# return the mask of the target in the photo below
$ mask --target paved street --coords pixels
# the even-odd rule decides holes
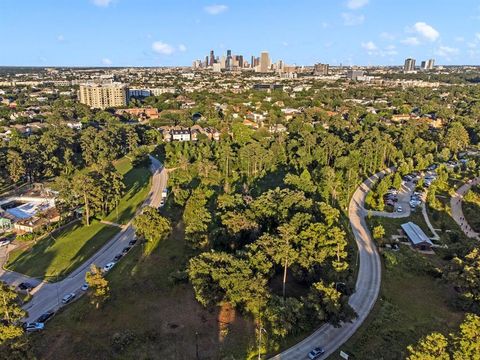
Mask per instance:
[[[79,296],[82,292],[80,289],[84,281],[86,272],[90,267],[92,263],[102,267],[109,262],[127,246],[130,240],[134,239],[134,231],[130,223],[129,223],[113,238],[99,250],[99,251],[67,277],[61,281],[54,283],[41,282],[32,292],[33,296],[32,300],[24,307],[28,312],[28,316],[27,321],[33,321],[46,311],[51,310],[56,310],[62,306],[61,299],[65,294],[74,292]],[[167,173],[160,162],[151,156],[152,165],[151,170],[153,174],[152,179],[152,186],[144,205],[159,206],[162,192],[167,184]],[[25,279],[24,275],[19,274],[0,269],[0,280],[16,285]]]
[[[378,179],[380,175],[392,171],[388,170],[378,173],[368,179],[357,189],[352,198],[349,207],[349,214],[350,222],[358,248],[359,256],[360,261],[355,293],[349,298],[349,303],[357,313],[358,317],[350,323],[344,323],[341,327],[337,328],[329,324],[325,324],[311,335],[299,343],[272,358],[274,360],[288,360],[307,359],[307,355],[309,351],[318,346],[322,346],[325,350],[325,355],[321,358],[325,358],[333,353],[354,334],[369,314],[375,303],[379,293],[381,281],[381,261],[374,242],[368,229],[365,219],[365,215],[364,204],[366,195],[372,186]]]
[[[469,191],[471,187],[480,183],[480,177],[471,180],[466,183],[459,188],[457,190],[451,199],[451,209],[452,217],[455,221],[461,228],[468,238],[473,238],[480,239],[480,234],[474,231],[465,219],[462,208],[462,203],[464,195]]]

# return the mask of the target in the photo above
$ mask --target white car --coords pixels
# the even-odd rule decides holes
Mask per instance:
[[[6,246],[11,243],[10,242],[9,240],[1,240],[0,243],[0,247]]]
[[[61,299],[63,300],[61,300],[63,304],[67,304],[68,303],[75,298],[76,294],[74,293],[70,293],[66,295]]]
[[[31,332],[40,331],[44,329],[44,323],[38,322],[30,322],[32,323],[27,323],[24,328],[26,332]]]
[[[104,266],[102,270],[103,272],[107,272],[113,268],[115,264],[115,262],[110,262],[108,263]]]
[[[400,213],[404,212],[403,211],[403,210],[402,206],[398,206],[397,208],[397,212]]]
[[[81,288],[82,291],[84,291],[88,290],[89,286],[87,283],[84,283]]]
[[[321,347],[316,347],[311,351],[309,352],[308,357],[311,360],[315,360],[320,358],[325,352],[325,350]]]

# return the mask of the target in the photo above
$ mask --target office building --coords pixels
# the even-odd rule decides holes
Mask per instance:
[[[260,62],[258,71],[261,72],[268,72],[270,69],[271,64],[270,61],[269,53],[267,52],[262,52],[260,56]]]
[[[212,66],[213,66],[213,65],[215,62],[214,50],[211,50],[210,53],[210,58],[209,65]]]
[[[227,50],[226,64],[225,67],[228,70],[232,70],[233,66],[232,50]]]
[[[109,83],[86,83],[80,85],[79,94],[79,99],[80,103],[85,104],[93,108],[105,109],[111,107],[119,107],[126,106],[128,102],[128,87],[124,84],[113,82]]]
[[[312,73],[316,76],[324,76],[328,75],[329,67],[329,65],[327,64],[323,64],[319,63],[314,65],[314,73]]]
[[[405,61],[404,66],[404,72],[411,72],[415,71],[415,59],[411,58],[407,58]]]
[[[243,68],[244,66],[244,64],[243,55],[236,55],[235,58],[235,65],[240,68]]]

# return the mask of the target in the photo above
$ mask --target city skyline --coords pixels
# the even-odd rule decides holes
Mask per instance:
[[[464,1],[461,6],[452,7],[447,1],[427,1],[419,3],[407,0],[395,7],[377,0],[347,0],[337,3],[318,3],[308,0],[293,5],[285,0],[277,2],[275,6],[265,3],[223,1],[218,3],[188,0],[181,7],[175,3],[144,0],[139,3],[128,0],[80,0],[74,3],[64,3],[54,0],[46,0],[41,2],[27,1],[14,5],[6,2],[0,4],[0,32],[13,35],[4,37],[4,49],[0,61],[0,66],[190,66],[192,59],[202,59],[206,49],[215,49],[220,53],[229,49],[238,54],[244,54],[246,61],[250,61],[250,55],[266,50],[276,59],[281,59],[287,64],[310,65],[321,62],[337,65],[402,65],[406,58],[426,59],[435,58],[438,65],[480,64],[480,31],[480,6],[473,0]],[[81,20],[72,23],[72,18]]]

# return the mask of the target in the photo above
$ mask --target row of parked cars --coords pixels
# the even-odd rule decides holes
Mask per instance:
[[[40,316],[35,322],[27,322],[23,324],[23,327],[26,332],[34,332],[43,330],[47,321],[55,315],[54,311],[48,311]],[[112,269],[115,265],[123,256],[129,252],[132,247],[138,242],[134,239],[130,241],[128,246],[123,249],[121,254],[116,255],[113,260],[105,265],[102,269],[103,273],[106,273]],[[71,302],[75,299],[77,295],[74,291],[70,293],[66,294],[62,297],[61,302],[65,305]],[[21,290],[31,291],[35,287],[31,284],[27,283],[22,283],[17,287]],[[87,283],[84,283],[81,288],[82,291],[86,291],[89,287]]]

